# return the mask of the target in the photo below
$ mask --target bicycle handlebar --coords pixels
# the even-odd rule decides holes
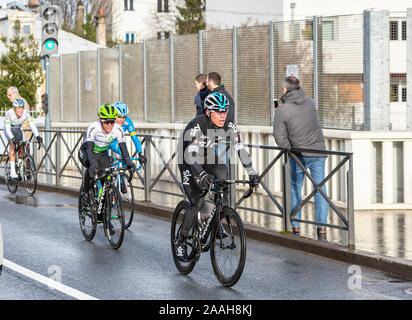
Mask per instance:
[[[248,198],[252,195],[253,191],[253,189],[257,186],[253,186],[251,182],[248,180],[242,180],[224,179],[215,179],[213,183],[211,183],[208,189],[203,189],[202,194],[201,192],[201,197],[207,195],[205,194],[210,193],[213,187],[219,188],[219,190],[223,186],[232,184],[243,183],[249,184],[249,189],[243,196],[243,198]]]

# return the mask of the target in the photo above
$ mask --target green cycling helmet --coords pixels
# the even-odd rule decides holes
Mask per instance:
[[[105,104],[101,106],[100,106],[98,110],[98,117],[105,120],[108,119],[116,119],[118,116],[118,112],[114,106],[110,104]]]

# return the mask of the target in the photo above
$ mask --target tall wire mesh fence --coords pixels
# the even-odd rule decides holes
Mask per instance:
[[[130,117],[138,121],[144,121],[144,101],[143,96],[144,92],[143,83],[143,46],[140,42],[139,44],[127,45],[120,45],[119,49],[120,53],[120,59],[119,63],[120,73],[120,100],[126,103],[129,107]]]
[[[320,123],[325,128],[363,130],[365,123],[365,55],[364,51],[365,25],[364,14],[353,15],[322,17],[290,21],[274,21],[267,25],[236,28],[225,30],[202,31],[197,34],[178,36],[165,40],[151,40],[136,44],[123,44],[116,48],[81,52],[52,59],[51,66],[52,81],[50,97],[53,121],[74,121],[87,122],[95,119],[97,105],[121,100],[128,104],[132,119],[137,122],[186,123],[195,116],[194,98],[196,91],[194,79],[198,73],[218,72],[227,91],[234,98],[237,122],[242,125],[263,126],[273,125],[272,98],[280,98],[283,94],[283,79],[288,75],[297,75],[307,95],[315,100]],[[390,88],[380,88],[390,96],[389,112],[391,130],[407,130],[407,18],[404,13],[389,16],[390,60],[388,74],[390,78]]]
[[[317,63],[318,77],[318,107],[320,118],[320,123],[326,127],[353,129],[360,128],[363,123],[363,107],[364,103],[363,90],[363,15],[351,15],[347,16],[321,17],[317,21],[317,27],[318,43],[317,47],[318,55]]]

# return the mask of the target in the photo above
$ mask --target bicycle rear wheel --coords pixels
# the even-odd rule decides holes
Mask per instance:
[[[189,201],[182,200],[177,206],[174,212],[172,220],[171,229],[171,248],[174,262],[176,266],[180,273],[186,275],[190,273],[193,269],[196,263],[196,259],[192,259],[188,262],[184,262],[178,259],[176,253],[176,248],[178,237],[180,233],[181,228],[181,224],[183,220],[183,217],[186,211],[189,207]],[[188,248],[188,254],[191,259],[194,256],[192,230],[188,235],[186,243]]]
[[[10,178],[10,177],[9,158],[7,158],[4,169],[4,175],[6,183],[7,188],[11,194],[15,194],[17,190],[18,186],[18,181],[12,181]]]
[[[122,204],[122,199],[120,193],[116,187],[111,184],[108,188],[106,196],[105,217],[105,233],[113,249],[119,249],[123,241],[124,235],[124,216]]]
[[[211,235],[210,246],[210,252],[213,269],[218,281],[225,287],[230,287],[236,284],[240,277],[243,271],[246,259],[246,239],[242,221],[238,213],[232,208],[226,206],[220,214],[221,223],[216,219]]]
[[[132,222],[134,214],[134,195],[133,186],[131,180],[129,183],[129,176],[125,173],[121,173],[120,178],[120,185],[117,185],[119,181],[116,178],[116,184],[120,193],[123,203],[124,219],[125,223],[124,227],[125,229],[129,228]]]
[[[96,231],[97,224],[96,220],[94,216],[93,210],[95,210],[94,202],[95,196],[94,188],[92,187],[89,192],[89,195],[91,211],[89,212],[84,209],[83,208],[81,200],[81,194],[84,186],[82,183],[79,195],[78,204],[78,208],[79,222],[81,229],[81,231],[86,240],[90,241],[94,238]]]
[[[24,177],[23,177],[26,190],[27,191],[29,195],[34,195],[35,192],[37,187],[37,175],[36,166],[34,160],[31,155],[25,155],[24,160],[23,158],[24,170]]]

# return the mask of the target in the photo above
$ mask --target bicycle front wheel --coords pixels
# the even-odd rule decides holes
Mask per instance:
[[[216,220],[212,231],[210,243],[210,250],[211,260],[214,272],[219,282],[225,287],[230,287],[236,284],[240,278],[243,271],[246,259],[246,239],[242,221],[238,213],[233,209],[226,206],[220,214],[221,221]]]
[[[17,190],[18,186],[18,181],[15,181],[11,180],[10,175],[10,168],[9,158],[7,158],[4,169],[5,171],[4,177],[5,177],[6,184],[7,188],[11,194],[15,194]]]
[[[81,229],[81,231],[86,240],[90,241],[94,238],[96,231],[97,224],[96,220],[93,215],[93,210],[95,210],[94,203],[93,199],[95,198],[94,187],[90,188],[89,194],[89,198],[91,202],[90,205],[91,211],[86,210],[82,205],[81,196],[84,185],[82,184],[79,194],[78,205],[78,210],[79,222]]]
[[[123,241],[124,235],[124,214],[122,204],[122,199],[118,190],[114,185],[109,185],[106,196],[105,217],[105,233],[113,249],[119,249]]]
[[[125,224],[124,227],[125,229],[129,228],[132,222],[134,214],[134,195],[133,186],[131,180],[129,183],[129,177],[126,173],[122,173],[120,176],[120,180],[116,179],[116,184],[120,192],[121,197],[123,202],[123,207]]]
[[[35,192],[37,187],[37,175],[36,166],[34,160],[31,155],[26,155],[23,160],[24,166],[24,182],[26,189],[27,193],[30,195],[34,195]]]
[[[172,218],[171,231],[171,246],[173,258],[175,264],[180,273],[186,275],[190,273],[193,269],[197,260],[192,259],[188,262],[184,262],[178,259],[176,252],[176,247],[181,228],[181,224],[183,220],[183,217],[186,211],[189,207],[189,202],[184,200],[180,201],[175,210]],[[193,246],[194,240],[192,236],[192,230],[188,235],[186,243],[188,248],[188,254],[190,258],[193,258],[196,248]]]

